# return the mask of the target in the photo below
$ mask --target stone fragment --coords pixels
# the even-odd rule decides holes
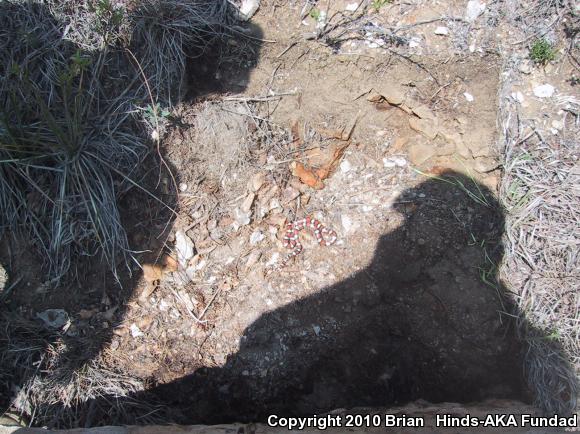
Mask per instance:
[[[545,85],[541,85],[534,87],[533,92],[536,97],[541,98],[548,98],[554,95],[555,90],[554,86],[553,86],[549,84],[543,84]]]
[[[469,22],[473,22],[484,12],[486,8],[486,4],[481,2],[478,0],[469,0],[467,4],[465,15],[465,19]]]
[[[416,107],[412,108],[412,112],[417,116],[422,119],[426,119],[435,120],[436,118],[435,114],[425,105],[424,104]]]
[[[426,137],[432,140],[436,137],[438,132],[437,128],[435,124],[432,120],[426,119],[422,119],[413,117],[409,117],[409,126],[414,130],[422,134]]]
[[[436,155],[436,148],[432,145],[420,143],[421,144],[415,144],[410,147],[408,151],[409,160],[415,165],[420,165],[435,155]]]

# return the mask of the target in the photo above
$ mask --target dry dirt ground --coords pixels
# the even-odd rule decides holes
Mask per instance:
[[[310,414],[357,406],[393,405],[415,400],[472,402],[489,398],[531,399],[522,379],[523,346],[515,337],[509,293],[496,274],[503,255],[504,213],[497,199],[499,170],[497,114],[502,65],[500,46],[503,29],[494,26],[494,4],[471,24],[441,16],[463,18],[465,2],[394,2],[368,14],[368,31],[358,38],[325,44],[307,38],[317,24],[310,15],[301,20],[301,2],[264,1],[248,30],[253,43],[231,41],[229,61],[190,65],[190,98],[167,119],[163,155],[175,178],[162,173],[158,190],[177,211],[176,216],[139,194],[124,203],[133,246],[152,252],[138,256],[146,272],[135,266],[134,277],[125,279],[122,291],[108,277],[89,276],[82,300],[72,289],[51,292],[28,303],[24,282],[38,294],[43,280],[21,269],[23,291],[16,286],[14,303],[30,316],[48,308],[64,308],[72,319],[68,333],[86,337],[87,353],[123,374],[141,379],[159,401],[177,406],[176,422],[219,422],[259,419],[270,413]],[[319,247],[311,233],[301,232],[305,250],[283,268],[275,267],[288,252],[282,245],[285,223],[311,215],[339,234],[335,245]],[[292,174],[292,163],[321,164],[328,149],[346,148],[323,189],[311,189]],[[403,28],[398,36],[414,43],[399,48],[387,43],[372,28]],[[526,80],[518,87],[531,111],[540,104]],[[564,71],[552,71],[551,82],[570,87]],[[335,1],[327,13],[344,12],[348,2]],[[439,26],[447,26],[447,36],[434,33]]]

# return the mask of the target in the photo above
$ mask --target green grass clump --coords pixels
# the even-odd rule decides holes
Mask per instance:
[[[377,12],[384,6],[390,3],[392,3],[393,0],[373,0],[371,4],[371,7]]]
[[[554,60],[556,56],[556,52],[552,46],[547,40],[543,39],[537,39],[533,44],[530,49],[530,58],[535,62],[543,65],[549,62]]]
[[[150,141],[153,117],[166,116],[158,107],[169,108],[179,100],[187,55],[196,51],[202,55],[205,46],[224,34],[228,17],[227,0],[142,0],[136,9],[128,11],[109,0],[70,2],[63,0],[2,0],[0,8],[0,232],[9,231],[28,238],[36,247],[45,261],[50,278],[63,277],[81,257],[95,257],[108,263],[116,276],[118,263],[125,263],[131,253],[118,208],[119,195],[131,186],[142,188],[136,182],[143,161],[152,148]],[[152,107],[148,112],[139,107]]]

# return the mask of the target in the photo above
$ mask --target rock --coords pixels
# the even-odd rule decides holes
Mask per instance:
[[[380,95],[391,105],[398,106],[405,102],[405,96],[404,92],[400,89],[396,87],[388,87],[385,89],[381,89]]]
[[[356,3],[350,3],[346,5],[345,10],[350,12],[354,12],[358,9],[359,5],[359,4],[355,2]]]
[[[188,191],[187,190],[188,187],[186,183],[180,183],[179,186],[179,190],[182,192]]]
[[[412,48],[417,48],[419,47],[421,43],[421,39],[419,37],[413,36],[415,37],[411,37],[409,41],[409,47]]]
[[[474,168],[477,172],[482,173],[487,173],[492,171],[498,168],[499,164],[494,158],[486,157],[475,158]]]
[[[552,128],[556,129],[556,130],[560,131],[564,129],[564,121],[562,120],[552,120],[551,124]],[[1,288],[1,283],[0,286]]]
[[[144,334],[134,322],[130,327],[131,336],[134,338],[144,336]]]
[[[531,74],[533,69],[533,67],[531,61],[527,60],[525,60],[519,65],[518,70],[524,74]]]
[[[256,245],[260,243],[265,237],[265,236],[261,231],[257,230],[256,229],[250,236],[250,244],[252,245]]]
[[[236,231],[240,228],[240,227],[248,225],[250,222],[251,211],[245,212],[240,209],[241,208],[237,208],[235,209],[234,210],[234,221],[232,225]]]
[[[426,119],[435,120],[436,118],[435,114],[425,105],[424,104],[419,106],[412,108],[412,112],[417,116],[422,119]]]
[[[406,158],[394,156],[396,157],[384,158],[383,159],[383,166],[386,168],[401,167],[405,167],[407,164]]]
[[[54,330],[62,330],[64,333],[70,327],[71,323],[70,318],[68,314],[65,310],[61,309],[48,309],[42,312],[37,313],[36,317],[43,321],[44,325],[48,328]]]
[[[409,117],[409,126],[414,130],[422,134],[426,137],[432,140],[437,136],[438,132],[435,122],[429,119],[422,119],[413,117]]]
[[[242,21],[247,21],[251,19],[258,9],[260,5],[260,0],[242,0],[240,5],[238,9],[238,13],[239,17]]]
[[[181,266],[185,268],[187,266],[187,262],[194,256],[194,250],[195,250],[193,241],[182,231],[178,230],[175,234],[175,248],[178,262]]]
[[[511,97],[517,102],[521,104],[525,101],[524,95],[519,91],[515,92],[513,92],[511,93]]]
[[[245,198],[240,208],[243,212],[247,212],[246,213],[250,211],[256,195],[255,193],[251,192]]]
[[[346,233],[354,232],[356,230],[356,226],[354,222],[352,221],[351,217],[346,214],[342,214],[341,217],[341,224],[343,228]]]
[[[350,162],[347,160],[343,160],[340,164],[340,168],[341,172],[346,173],[348,173],[351,169],[352,171],[352,166]]]
[[[552,85],[548,84],[543,84],[545,85],[541,85],[534,87],[533,92],[536,97],[541,98],[547,98],[552,97],[555,91],[555,89]]]
[[[486,8],[486,4],[481,2],[478,0],[470,0],[467,4],[465,15],[465,19],[469,22],[473,22],[484,12]]]
[[[0,264],[0,294],[2,293],[8,281],[8,274],[4,267]]]
[[[472,102],[474,101],[474,97],[470,93],[466,92],[463,94],[466,99],[468,102]]]
[[[265,182],[265,178],[266,178],[264,173],[258,173],[254,175],[250,181],[249,186],[251,191],[256,192],[260,189]]]
[[[449,30],[447,27],[443,26],[439,26],[435,29],[434,33],[437,35],[447,35],[449,34]]]
[[[409,159],[412,163],[416,165],[420,165],[435,155],[436,155],[436,149],[434,146],[426,144],[415,144],[410,147],[408,153]]]

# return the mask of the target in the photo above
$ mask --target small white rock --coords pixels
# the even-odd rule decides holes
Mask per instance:
[[[486,4],[481,2],[478,0],[470,0],[467,4],[465,15],[465,19],[470,22],[474,21],[484,12],[486,8]]]
[[[562,120],[553,120],[551,123],[552,128],[556,130],[563,130],[564,128],[564,121]]]
[[[511,93],[511,97],[516,101],[521,104],[522,103],[525,101],[524,95],[519,91],[515,92],[513,92]]]
[[[341,162],[340,165],[341,172],[345,173],[349,172],[352,168],[352,167],[351,163],[347,160],[345,160]]]
[[[355,2],[356,3],[349,3],[345,8],[346,11],[353,12],[357,10],[359,5],[359,4]]]
[[[416,48],[420,46],[421,39],[417,37],[411,37],[410,41],[409,42],[409,47],[412,48]]]
[[[463,94],[466,99],[468,102],[472,102],[474,101],[474,97],[470,93],[466,92]]]
[[[152,140],[157,141],[159,140],[160,136],[159,137],[159,132],[155,129],[154,129],[151,134],[151,136]]]
[[[180,183],[179,186],[180,191],[183,192],[187,191],[188,186],[187,185],[186,183]]]
[[[178,261],[182,267],[186,268],[188,262],[194,255],[194,245],[192,240],[182,231],[178,230],[175,234],[175,248],[177,256]]]
[[[548,98],[554,95],[555,89],[552,85],[548,84],[543,84],[545,85],[541,85],[534,87],[533,92],[536,97],[541,98]]]
[[[138,338],[136,337],[144,336],[144,334],[134,322],[130,327],[130,331],[133,338]]]
[[[474,44],[470,44],[468,48],[470,52],[470,53],[474,53],[476,49],[476,45]]]
[[[317,337],[318,335],[319,337],[321,330],[320,326],[314,325],[312,326],[314,331]]]
[[[263,239],[264,241],[265,236],[261,231],[257,230],[250,235],[250,244],[252,245],[256,245],[262,241]]]
[[[344,214],[341,217],[341,223],[345,231],[346,232],[350,232],[353,228],[353,224],[352,220],[348,215]]]
[[[447,27],[443,26],[439,26],[435,29],[434,33],[437,35],[447,35],[449,34],[449,30]]]
[[[253,16],[258,9],[260,5],[260,0],[242,0],[241,4],[238,11],[239,15],[242,20],[247,21]]]

